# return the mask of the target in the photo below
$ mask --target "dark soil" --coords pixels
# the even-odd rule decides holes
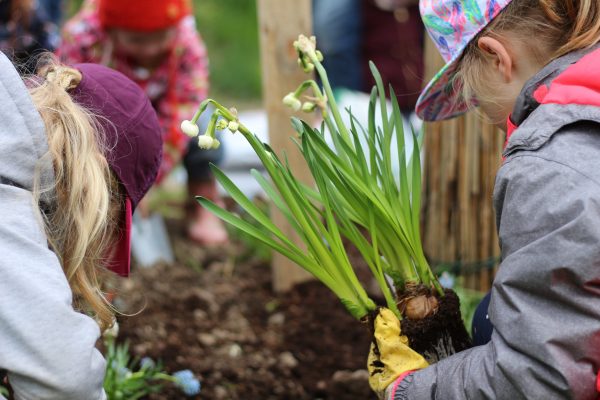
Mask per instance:
[[[120,318],[120,341],[128,340],[135,356],[161,359],[169,373],[189,368],[201,379],[203,389],[197,399],[300,399],[376,399],[368,387],[366,365],[370,336],[365,326],[351,317],[335,297],[320,283],[313,281],[298,285],[287,294],[277,295],[271,289],[271,272],[267,262],[254,259],[243,245],[235,244],[225,250],[207,251],[189,242],[179,234],[180,228],[171,226],[177,263],[171,266],[161,265],[148,269],[135,268],[131,278],[119,283],[116,304],[123,312],[137,315]],[[184,395],[175,388],[167,387],[161,394],[153,395],[149,399],[184,399]]]
[[[462,320],[460,310],[460,300],[454,291],[446,288],[444,297],[439,298],[439,307],[436,313],[420,320],[413,320],[406,318],[401,321],[401,328],[403,333],[408,337],[411,348],[423,355],[429,352],[435,352],[431,344],[438,343],[442,335],[446,334],[451,338],[452,342],[453,353],[455,353],[472,347],[472,342]]]

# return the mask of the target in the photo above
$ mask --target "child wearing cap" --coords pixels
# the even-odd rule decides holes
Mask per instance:
[[[39,75],[27,80],[27,87],[5,55],[0,53],[0,212],[0,378],[7,378],[16,399],[106,399],[103,389],[105,362],[95,345],[101,330],[113,325],[114,315],[99,286],[105,267],[126,276],[129,268],[129,244],[131,213],[154,182],[161,162],[162,146],[161,130],[155,112],[143,91],[134,83],[118,72],[99,65],[82,64],[69,68],[50,61]]]
[[[506,132],[504,161],[497,174],[494,195],[502,259],[491,293],[488,315],[494,329],[488,343],[454,355],[429,367],[423,358],[411,349],[401,334],[399,322],[389,310],[383,309],[375,320],[375,342],[379,351],[371,351],[368,364],[371,388],[383,399],[597,399],[599,394],[600,346],[600,82],[600,2],[593,0],[420,0],[421,13],[428,31],[447,63],[423,92],[417,105],[417,113],[426,120],[440,120],[458,115],[477,105],[494,124]]]
[[[202,150],[179,130],[180,120],[190,119],[198,103],[206,98],[208,93],[208,59],[204,45],[196,29],[190,0],[86,0],[78,14],[67,22],[63,30],[63,41],[56,53],[67,63],[87,62],[100,63],[120,71],[143,88],[157,111],[161,125],[165,144],[164,157],[158,181],[165,176],[182,160],[188,174],[188,188],[191,195],[199,195],[218,201],[217,186],[209,168],[209,162],[217,163],[222,155],[222,149]],[[211,245],[223,244],[228,240],[223,222],[197,204],[193,204],[193,218],[188,230],[190,238],[202,244]]]

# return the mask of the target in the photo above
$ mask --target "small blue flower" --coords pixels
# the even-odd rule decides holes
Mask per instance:
[[[117,368],[116,372],[119,379],[128,379],[131,375],[131,370],[123,366],[121,366]]]
[[[188,370],[184,370],[173,373],[173,376],[176,380],[176,385],[188,396],[192,396],[196,395],[200,392],[201,388],[201,384],[199,380],[195,377],[192,371]]]
[[[453,288],[455,283],[455,279],[452,275],[447,272],[443,272],[439,278],[439,282],[444,288],[451,289]]]
[[[141,369],[151,369],[155,367],[156,365],[154,361],[149,357],[145,357],[140,360],[140,365]]]

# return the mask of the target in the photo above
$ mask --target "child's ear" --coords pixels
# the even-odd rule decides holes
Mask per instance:
[[[483,36],[478,41],[478,47],[487,57],[491,59],[494,64],[494,66],[507,83],[511,82],[513,75],[513,71],[514,63],[512,58],[506,47],[499,41],[489,36]]]

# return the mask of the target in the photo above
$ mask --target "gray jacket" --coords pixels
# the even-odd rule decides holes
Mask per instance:
[[[46,136],[43,123],[23,83],[12,65],[4,55],[0,53],[0,284],[0,370],[6,370],[17,400],[93,400],[106,398],[102,388],[105,366],[104,358],[94,347],[99,335],[99,329],[94,320],[74,310],[72,306],[72,293],[57,257],[48,247],[38,207],[33,200],[32,191],[34,175],[37,167],[41,171],[42,185],[51,185],[53,180],[52,164],[49,159]]]
[[[590,50],[572,53],[552,62],[527,83],[520,96],[511,118],[517,127],[511,135],[504,153],[506,159],[497,174],[494,195],[497,223],[503,260],[494,281],[488,315],[495,328],[490,343],[455,355],[408,377],[396,393],[395,399],[507,399],[572,399],[591,400],[597,398],[596,377],[600,368],[600,52],[597,46]]]

